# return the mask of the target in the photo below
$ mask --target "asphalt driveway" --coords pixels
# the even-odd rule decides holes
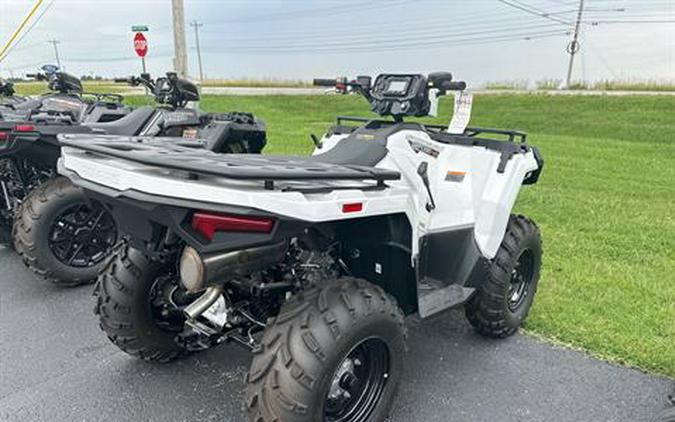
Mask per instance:
[[[91,286],[69,289],[56,288],[29,273],[11,251],[0,248],[0,421],[194,421],[211,420],[235,422],[244,420],[240,408],[244,374],[250,362],[249,355],[234,346],[224,346],[169,365],[153,365],[134,360],[111,345],[100,331],[92,311]],[[503,341],[491,341],[475,335],[459,312],[452,312],[428,321],[410,321],[410,349],[405,377],[392,415],[392,422],[540,421],[649,422],[665,404],[667,393],[674,387],[671,381],[598,361],[578,352],[557,348],[523,334]]]

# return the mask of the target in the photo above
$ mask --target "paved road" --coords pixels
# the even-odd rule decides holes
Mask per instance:
[[[127,356],[111,345],[99,330],[92,312],[91,286],[72,289],[59,289],[45,283],[27,272],[11,252],[0,247],[0,420],[19,421],[212,421],[243,421],[240,407],[244,374],[250,362],[247,354],[233,346],[226,346],[168,365],[145,364]],[[410,322],[411,342],[406,375],[392,415],[392,422],[552,421],[633,422],[649,421],[663,406],[673,382],[594,360],[574,351],[559,349],[524,335],[497,342],[480,338],[471,331],[459,313],[449,313],[432,321]]]

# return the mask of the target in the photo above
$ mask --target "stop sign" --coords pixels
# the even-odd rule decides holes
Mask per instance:
[[[145,57],[148,51],[148,45],[147,40],[142,32],[137,32],[134,37],[134,48],[137,55],[142,58]]]

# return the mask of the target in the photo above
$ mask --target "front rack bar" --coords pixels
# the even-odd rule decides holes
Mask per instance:
[[[527,140],[527,134],[523,132],[514,130],[507,130],[494,128],[472,127],[467,127],[463,136],[474,137],[481,135],[499,135],[506,136],[509,142],[516,142],[525,143]],[[337,116],[337,124],[341,125],[345,122],[363,123],[374,122],[384,125],[392,125],[398,123],[394,121],[372,119],[356,116]],[[433,131],[444,131],[448,129],[448,125],[432,124],[427,124],[421,123],[424,128]]]

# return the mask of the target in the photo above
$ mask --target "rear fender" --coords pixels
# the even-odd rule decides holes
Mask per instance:
[[[100,202],[113,214],[118,224],[121,235],[130,238],[135,247],[150,253],[157,252],[170,233],[175,235],[179,241],[191,246],[201,254],[244,249],[270,243],[277,243],[285,239],[298,236],[311,227],[310,223],[270,214],[254,209],[238,207],[229,207],[194,201],[169,198],[161,198],[151,195],[134,191],[119,192],[87,181],[60,168],[60,173],[64,174],[85,190],[87,195]],[[211,241],[191,227],[192,216],[195,211],[202,211],[227,214],[271,217],[276,220],[271,233],[246,233],[218,232]]]

